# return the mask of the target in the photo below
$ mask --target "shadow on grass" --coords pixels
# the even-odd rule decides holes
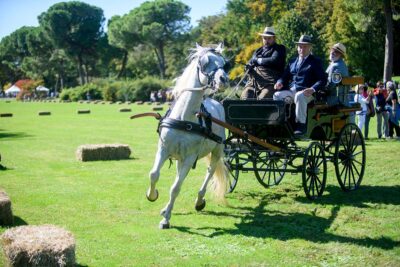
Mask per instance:
[[[341,191],[340,187],[331,186],[326,189],[330,194],[322,197],[318,203],[325,205],[329,204],[333,205],[329,218],[320,217],[316,215],[317,208],[313,211],[309,213],[291,212],[285,212],[268,210],[268,204],[277,201],[285,195],[284,193],[258,195],[260,201],[258,207],[247,207],[233,208],[241,212],[212,212],[204,211],[203,214],[219,217],[230,217],[241,220],[235,224],[235,228],[211,227],[192,229],[186,227],[174,226],[173,228],[183,232],[204,236],[210,238],[223,235],[246,236],[260,238],[271,238],[284,241],[294,239],[302,239],[313,242],[320,243],[324,243],[335,242],[353,244],[366,247],[374,247],[389,250],[400,246],[400,241],[396,241],[388,237],[382,236],[376,239],[367,237],[359,238],[339,235],[329,232],[330,229],[337,216],[341,206],[370,207],[363,203],[400,204],[399,195],[400,186],[387,187],[383,186],[365,186],[356,191],[347,193]],[[311,203],[304,197],[296,197],[297,201]],[[207,234],[202,233],[203,230],[213,230],[213,233]],[[253,194],[244,196],[254,198]]]
[[[342,191],[339,186],[327,186],[325,191],[322,197],[316,202],[320,204],[342,205],[358,207],[362,208],[371,207],[365,203],[381,204],[385,204],[400,205],[400,185],[388,186],[365,186],[361,185],[360,188],[354,191],[346,192]],[[295,198],[298,202],[309,203],[311,202],[305,197],[301,197],[299,196]]]
[[[28,225],[28,223],[24,220],[21,218],[17,216],[14,216],[14,221],[13,226],[21,226]]]
[[[9,139],[16,138],[23,138],[30,137],[33,135],[29,135],[23,132],[4,132],[4,130],[0,129],[0,139],[4,139],[9,138]]]

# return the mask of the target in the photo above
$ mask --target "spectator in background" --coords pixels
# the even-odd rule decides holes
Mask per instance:
[[[388,114],[385,109],[387,95],[388,97],[387,91],[384,87],[383,83],[380,81],[377,82],[377,87],[373,90],[376,100],[376,106],[375,111],[376,109],[377,123],[377,130],[378,138],[382,138],[382,136],[385,138],[389,136],[388,118]]]
[[[364,133],[364,138],[367,139],[368,139],[369,131],[369,123],[371,118],[375,116],[375,111],[374,98],[375,98],[372,90],[370,91],[367,90],[365,94],[363,95],[369,95],[371,96],[369,102],[367,106],[367,111],[365,120]],[[368,86],[369,85],[365,84],[365,87],[368,88]]]
[[[373,94],[368,94],[368,87],[363,84],[359,84],[357,90],[357,92],[354,97],[354,102],[359,103],[360,103],[362,109],[361,111],[357,111],[356,114],[358,119],[358,123],[357,124],[361,131],[362,130],[365,124],[366,117],[367,111],[367,106]]]
[[[386,99],[386,109],[389,115],[389,138],[393,138],[394,130],[395,130],[397,138],[400,139],[400,129],[399,125],[400,117],[400,107],[397,94],[395,89],[395,85],[392,81],[388,81],[386,84],[386,88],[388,89],[388,95]]]

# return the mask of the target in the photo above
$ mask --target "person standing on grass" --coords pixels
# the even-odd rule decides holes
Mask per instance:
[[[364,138],[366,139],[370,139],[368,138],[369,132],[369,123],[371,118],[375,116],[376,112],[375,114],[374,96],[373,91],[368,91],[367,90],[366,95],[371,95],[369,102],[367,106],[367,111],[365,120],[364,133]],[[368,89],[368,85],[366,84],[365,85]]]
[[[397,137],[400,141],[400,128],[399,124],[400,118],[400,107],[398,97],[395,88],[395,84],[391,81],[386,82],[386,86],[389,91],[388,97],[386,99],[386,109],[389,115],[389,138],[393,138],[394,133],[394,129]]]
[[[387,91],[384,87],[384,84],[380,81],[377,82],[377,87],[375,88],[373,92],[375,96],[376,100],[376,106],[375,111],[376,109],[377,125],[377,129],[378,139],[382,138],[382,134],[384,138],[385,138],[389,136],[388,115],[388,114],[385,109],[387,95],[388,97]]]
[[[362,109],[361,111],[357,111],[356,114],[358,119],[358,123],[357,124],[360,130],[362,130],[365,124],[366,117],[367,111],[367,106],[369,102],[372,97],[372,93],[368,95],[368,87],[363,84],[359,84],[357,90],[357,92],[354,97],[354,102],[358,103],[360,104]]]

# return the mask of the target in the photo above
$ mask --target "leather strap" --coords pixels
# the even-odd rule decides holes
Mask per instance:
[[[187,121],[176,120],[171,118],[164,118],[160,123],[160,128],[163,127],[171,128],[185,131],[190,132],[201,135],[214,141],[221,144],[223,141],[222,137],[219,136],[213,133],[205,127],[204,127],[199,124],[193,122]]]

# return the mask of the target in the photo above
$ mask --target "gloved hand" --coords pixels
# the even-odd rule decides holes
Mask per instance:
[[[244,70],[247,71],[251,71],[255,66],[250,64],[249,62],[247,65],[246,63]]]
[[[249,62],[249,64],[254,65],[252,66],[256,66],[259,65],[257,61],[257,57],[252,57]]]

